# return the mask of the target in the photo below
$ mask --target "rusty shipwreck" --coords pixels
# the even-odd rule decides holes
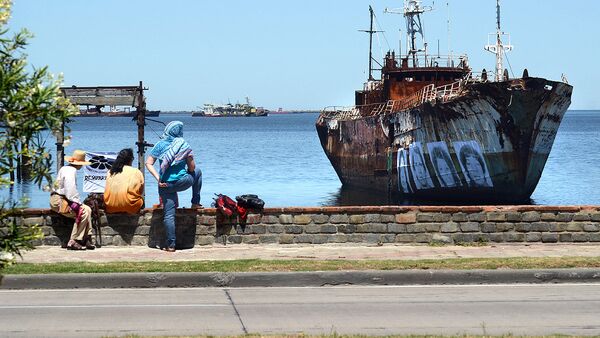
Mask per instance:
[[[511,78],[502,63],[506,51],[512,49],[500,27],[500,5],[497,1],[497,29],[486,49],[496,55],[495,71],[473,73],[465,55],[457,57],[429,55],[423,37],[421,15],[430,8],[422,6],[419,0],[405,0],[402,11],[407,23],[407,53],[401,56],[389,51],[381,64],[381,78],[377,80],[372,76],[372,56],[369,52],[369,78],[362,89],[355,92],[355,105],[350,107],[326,107],[315,124],[323,149],[344,186],[368,188],[382,193],[413,198],[452,200],[502,200],[510,202],[519,202],[528,200],[539,181],[563,116],[571,102],[572,87],[565,80],[555,81],[529,76],[525,69],[521,78]],[[365,31],[373,35],[373,12],[371,8],[371,30]],[[418,37],[423,47],[416,46]]]

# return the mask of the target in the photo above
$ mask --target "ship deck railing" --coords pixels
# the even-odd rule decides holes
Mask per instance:
[[[432,84],[426,86],[408,97],[398,100],[388,100],[387,102],[354,106],[333,106],[325,107],[322,111],[322,116],[326,118],[332,118],[340,120],[352,120],[370,116],[385,115],[400,111],[406,110],[417,106],[427,102],[447,102],[460,95],[467,81],[466,78],[446,85],[436,87]]]
[[[462,68],[468,65],[468,57],[465,55],[430,55],[418,54],[414,56],[410,56],[404,55],[395,57],[395,61],[402,65],[402,60],[408,58],[408,62],[411,67],[413,66],[413,60],[416,60],[416,67],[430,67],[428,68],[439,67]]]

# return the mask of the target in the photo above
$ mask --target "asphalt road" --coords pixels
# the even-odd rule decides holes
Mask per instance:
[[[377,335],[392,334],[490,334],[542,335],[555,334],[600,335],[600,284],[543,284],[537,285],[402,286],[378,287],[258,288],[115,289],[59,290],[0,290],[0,337],[69,337],[137,334],[148,335],[229,335],[249,333],[275,334],[288,333],[325,334],[329,333]]]

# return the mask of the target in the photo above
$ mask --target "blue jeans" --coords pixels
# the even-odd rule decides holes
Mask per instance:
[[[197,167],[194,174],[189,173],[185,177],[173,182],[167,182],[168,186],[163,188],[159,187],[159,195],[162,199],[164,214],[163,222],[166,232],[166,248],[175,248],[176,239],[175,222],[175,215],[178,204],[178,197],[177,192],[184,191],[191,187],[192,187],[192,195],[191,204],[200,204],[200,192],[202,184],[202,171]]]

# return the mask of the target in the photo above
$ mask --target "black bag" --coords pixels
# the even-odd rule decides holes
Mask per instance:
[[[256,211],[262,211],[264,207],[265,202],[256,195],[252,194],[248,194],[244,195],[236,196],[237,204],[247,209],[250,209]]]

